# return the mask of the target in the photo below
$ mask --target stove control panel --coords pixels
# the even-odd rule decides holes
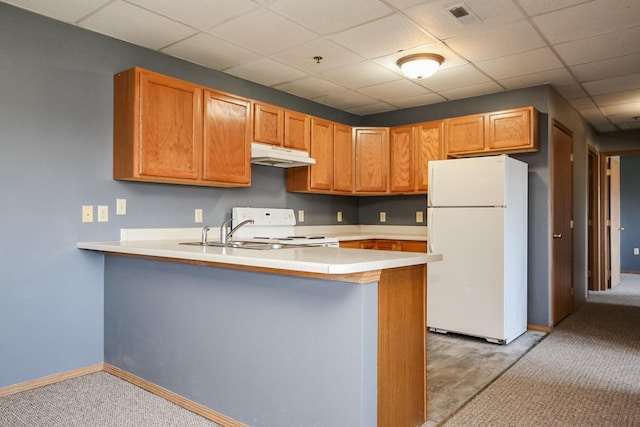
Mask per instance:
[[[234,224],[250,219],[254,220],[253,226],[295,226],[296,224],[294,209],[270,208],[233,207],[232,210],[232,220]]]

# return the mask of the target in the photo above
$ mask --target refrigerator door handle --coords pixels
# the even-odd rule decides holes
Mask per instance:
[[[433,206],[434,204],[434,197],[435,193],[434,190],[435,186],[434,179],[434,170],[433,172],[434,167],[429,167],[428,170],[428,184],[427,203],[428,207]]]
[[[433,208],[428,208],[427,211],[427,223],[429,227],[429,232],[427,240],[428,251],[429,253],[433,253],[433,244],[431,231],[433,228]]]

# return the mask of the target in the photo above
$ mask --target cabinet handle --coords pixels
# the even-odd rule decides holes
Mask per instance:
[[[562,238],[562,234],[560,233],[554,233],[553,236],[553,238]]]

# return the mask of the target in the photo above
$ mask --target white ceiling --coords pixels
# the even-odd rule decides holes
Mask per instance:
[[[4,0],[4,2],[90,30],[145,47],[358,115],[364,115],[550,83],[601,133],[640,127],[640,33],[640,0],[464,0],[464,7],[477,17],[475,24],[461,25],[449,12],[452,6],[463,4],[458,0],[24,0]],[[402,56],[418,52],[438,53],[446,59],[436,76],[420,80],[404,79],[395,63]],[[313,56],[323,56],[318,64]]]

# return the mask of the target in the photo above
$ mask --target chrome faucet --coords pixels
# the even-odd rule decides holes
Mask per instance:
[[[228,224],[233,220],[230,218],[223,222],[223,223],[220,227],[220,243],[225,244],[227,243],[229,238],[233,235],[233,233],[241,227],[247,224],[253,224],[255,220],[250,219],[243,221],[231,229],[229,230]]]
[[[210,229],[212,227],[208,226],[204,226],[202,230],[202,239],[201,243],[204,247],[207,243],[207,233]]]

